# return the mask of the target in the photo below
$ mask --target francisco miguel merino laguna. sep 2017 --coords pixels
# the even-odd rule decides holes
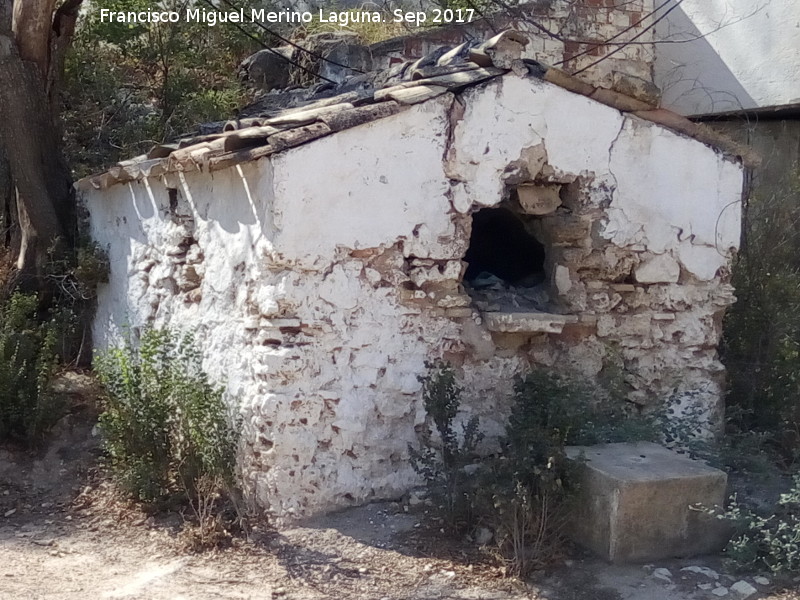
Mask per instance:
[[[222,11],[214,11],[201,8],[193,8],[183,12],[147,10],[141,11],[115,11],[108,9],[100,9],[100,22],[133,23],[176,23],[180,21],[203,23],[212,26],[222,23],[239,23],[250,22],[273,23],[308,23],[314,21],[314,13],[307,11],[297,11],[287,8],[276,11],[261,9]],[[326,11],[319,8],[316,20],[321,23],[336,23],[343,27],[353,23],[378,23],[389,21],[396,23],[405,22],[419,25],[429,20],[433,23],[448,23],[452,22],[465,23],[472,20],[474,11],[470,9],[458,10],[445,10],[435,9],[431,18],[424,12],[405,12],[400,9],[394,9],[390,15],[377,11]]]

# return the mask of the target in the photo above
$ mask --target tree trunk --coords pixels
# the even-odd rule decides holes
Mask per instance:
[[[47,73],[47,94],[54,124],[60,125],[60,100],[59,96],[63,77],[66,55],[75,33],[78,15],[83,0],[66,0],[56,12],[53,18],[50,46],[49,63]]]
[[[34,63],[38,69],[43,80],[47,77],[50,63],[50,36],[53,24],[53,15],[55,7],[55,0],[17,0],[13,5],[13,15],[12,24],[14,37],[17,43],[18,52],[23,61]]]
[[[0,0],[0,82],[0,155],[5,154],[13,184],[16,190],[17,223],[21,232],[17,263],[21,283],[33,287],[42,287],[47,262],[62,255],[74,243],[74,194],[70,173],[60,149],[61,145],[48,92],[53,80],[50,59],[51,49],[63,48],[63,44],[51,46],[60,36],[52,20],[55,0],[23,0],[12,4],[9,0]],[[71,37],[79,3],[69,2],[72,13],[67,15],[66,27],[59,29]]]
[[[49,250],[57,251],[58,240],[65,244],[65,231],[55,207],[69,201],[69,176],[57,167],[58,159],[52,155],[58,152],[45,96],[43,80],[34,63],[24,63],[16,53],[12,52],[0,58],[0,72],[4,83],[0,88],[0,104],[3,114],[0,124],[0,142],[5,150],[18,198],[19,224],[23,235],[17,265],[21,276],[42,277]]]
[[[0,146],[0,299],[6,296],[7,292],[13,288],[15,280],[15,275],[13,267],[15,253],[19,245],[18,227],[16,226],[17,218],[17,213],[15,197],[16,193],[11,178],[10,166]]]
[[[13,250],[12,237],[13,226],[15,219],[12,215],[12,209],[15,215],[16,211],[15,205],[12,207],[13,196],[15,192],[11,178],[10,168],[2,146],[0,146],[0,260],[4,260],[7,254]],[[1,270],[3,265],[0,265]]]

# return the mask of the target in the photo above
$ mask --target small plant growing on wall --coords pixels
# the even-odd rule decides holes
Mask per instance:
[[[214,544],[226,536],[223,512],[226,502],[236,500],[236,482],[235,471],[238,436],[228,413],[221,389],[211,383],[201,366],[201,356],[191,335],[181,336],[168,330],[146,329],[137,343],[131,341],[110,350],[96,359],[96,369],[105,388],[104,411],[100,418],[112,474],[123,490],[138,500],[160,506],[189,503],[197,523],[197,540],[202,545]]]

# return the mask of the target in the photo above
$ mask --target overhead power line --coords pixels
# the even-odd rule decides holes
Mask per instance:
[[[592,46],[592,47],[569,58],[557,62],[552,66],[559,66],[565,63],[590,53],[595,48],[600,46],[607,45],[635,28],[646,20],[653,16],[664,7],[674,0],[664,0],[663,2],[638,20],[608,39],[602,41],[592,42],[583,42]],[[636,39],[634,39],[619,44],[624,47]]]
[[[656,26],[661,21],[667,17],[672,11],[679,7],[683,0],[677,0],[674,5],[667,10],[641,31],[627,42],[619,45],[619,46],[607,54],[601,57],[597,60],[576,71],[573,75],[579,74],[609,58],[626,47],[630,43],[634,41]]]
[[[233,22],[229,23],[250,39],[261,45],[263,49],[268,51],[274,55],[296,67],[312,75],[332,84],[336,84],[337,82],[322,75],[317,73],[305,66],[284,55],[276,50],[270,47],[263,41],[248,31],[238,23]],[[217,11],[217,6],[212,3],[211,0],[201,0],[205,3]]]
[[[363,71],[327,58],[320,54],[301,46],[287,38],[284,37],[266,26],[262,22],[254,21],[256,25],[271,35],[284,43],[289,45],[318,59],[333,65],[348,69],[358,73],[364,73]],[[221,0],[227,5],[235,10],[239,10],[240,8],[229,0]],[[204,0],[206,3],[211,4],[209,0]]]

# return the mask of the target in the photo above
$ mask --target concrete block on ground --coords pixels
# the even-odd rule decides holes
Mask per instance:
[[[698,504],[708,507],[724,504],[728,477],[724,472],[653,443],[639,442],[567,447],[567,457],[579,463],[579,497],[571,519],[571,535],[578,544],[614,563],[639,562],[720,552],[727,540],[730,531],[724,523],[692,507]]]

